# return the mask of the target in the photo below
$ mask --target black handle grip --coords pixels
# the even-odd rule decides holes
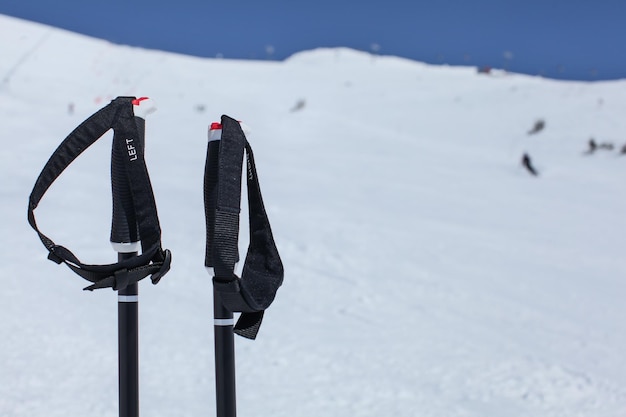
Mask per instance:
[[[205,165],[204,182],[204,200],[206,228],[206,240],[205,263],[205,267],[213,267],[214,232],[215,220],[215,213],[217,198],[218,172],[219,150],[220,140],[213,140],[208,143],[207,153]]]
[[[129,157],[126,142],[127,138],[114,135],[111,162],[112,207],[112,220],[110,241],[114,243],[126,243],[139,242],[140,240],[138,225],[130,188],[126,174],[124,163],[125,159]],[[139,136],[133,146],[140,146],[143,150],[145,142],[145,119],[135,116],[135,120]]]

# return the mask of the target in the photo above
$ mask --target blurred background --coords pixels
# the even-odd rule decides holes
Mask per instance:
[[[204,271],[205,225],[202,188],[208,126],[224,113],[249,125],[264,201],[285,269],[285,280],[266,316],[257,341],[236,340],[238,407],[241,416],[310,417],[626,417],[626,333],[624,329],[626,282],[626,195],[626,86],[624,2],[536,1],[421,2],[123,1],[0,1],[0,323],[0,417],[118,416],[117,296],[111,290],[82,291],[88,282],[46,259],[47,252],[25,219],[29,194],[41,169],[64,137],[116,96],[151,96],[159,110],[146,120],[146,157],[163,232],[163,247],[172,250],[172,269],[157,286],[140,282],[140,415],[158,417],[215,415],[211,278]],[[111,131],[82,154],[51,187],[35,214],[41,230],[87,263],[106,264],[117,259],[110,246],[111,202]],[[242,205],[239,253],[247,249],[247,207]]]
[[[623,42],[626,37],[626,2],[618,0],[587,1],[583,0],[513,1],[484,0],[470,1],[449,0],[435,1],[374,0],[342,1],[323,0],[299,2],[280,0],[255,1],[251,0],[224,1],[206,0],[122,0],[96,1],[66,0],[51,2],[44,0],[1,0],[0,13],[43,23],[119,43],[204,57],[282,60],[297,52],[314,48],[343,46],[379,54],[399,56],[429,63],[499,68],[521,73],[570,80],[606,80],[626,77],[626,56],[623,52]]]

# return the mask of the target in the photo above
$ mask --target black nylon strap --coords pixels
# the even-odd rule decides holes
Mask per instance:
[[[207,248],[205,258],[205,265],[214,267],[214,289],[219,292],[225,307],[231,311],[242,313],[234,329],[235,333],[254,340],[260,327],[263,316],[263,311],[269,307],[282,283],[284,274],[283,265],[274,241],[269,222],[263,203],[251,146],[246,139],[239,122],[227,116],[221,116],[222,134],[220,142],[210,142],[207,154],[207,166],[205,170],[205,207],[207,219]],[[242,173],[244,150],[247,157],[247,180],[250,234],[250,242],[245,260],[241,279],[234,274],[235,264],[238,260],[238,242]],[[217,170],[212,170],[209,164],[217,164]],[[220,149],[217,157],[216,148]]]
[[[155,284],[168,271],[171,254],[161,248],[160,237],[161,233],[154,198],[143,155],[143,147],[138,146],[131,155],[129,146],[138,136],[137,126],[134,119],[133,104],[134,97],[119,97],[87,119],[65,138],[47,162],[35,183],[29,199],[28,221],[50,253],[48,257],[56,263],[64,263],[80,276],[99,285],[87,287],[86,289],[109,287],[121,290],[116,274],[121,277],[121,271],[129,270],[128,282],[141,279],[152,273],[152,280]],[[127,157],[124,164],[127,187],[131,193],[141,238],[142,255],[118,263],[105,265],[95,265],[83,264],[69,249],[56,244],[39,230],[35,220],[34,211],[48,189],[63,171],[86,149],[110,129],[114,130],[113,146],[123,149]]]
[[[205,210],[206,232],[206,236],[205,267],[213,267],[213,255],[215,223],[215,212],[217,197],[217,167],[219,159],[219,141],[209,141],[207,149],[207,153],[205,165],[204,182],[204,196]]]
[[[139,134],[132,107],[132,97],[120,99],[128,99],[118,112],[118,116],[112,128],[114,129],[113,147],[126,150],[127,157],[123,159],[126,176],[126,181],[132,197],[141,240],[142,252],[156,245],[160,246],[161,232],[152,188],[144,158],[144,147],[139,145]]]
[[[138,225],[132,194],[128,180],[125,164],[125,160],[129,157],[127,148],[119,146],[114,134],[113,146],[111,152],[111,179],[112,201],[112,212],[110,242],[120,244],[125,244],[129,245],[132,243],[141,242]],[[145,133],[145,119],[135,116],[135,121],[137,125],[139,135],[137,139],[140,143],[132,143],[130,150],[134,152],[139,145],[144,149]]]
[[[238,122],[222,115],[222,135],[219,145],[219,154],[217,174],[218,181],[217,186],[217,198],[215,212],[215,239],[213,260],[216,277],[226,278],[230,279],[233,274],[235,264],[238,260],[238,238],[242,175],[242,163],[244,155],[244,149],[245,137]]]
[[[37,179],[29,198],[28,219],[29,223],[38,234],[45,247],[52,253],[55,246],[54,242],[42,233],[41,233],[36,224],[33,211],[36,209],[42,197],[56,179],[65,169],[69,164],[100,137],[110,129],[115,113],[115,108],[112,102],[80,124],[62,143],[55,151],[48,161]]]

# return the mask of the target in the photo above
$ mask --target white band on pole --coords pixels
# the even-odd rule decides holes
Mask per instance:
[[[230,326],[234,325],[234,318],[229,318],[231,319],[214,319],[214,325],[217,326]]]
[[[138,295],[118,295],[118,302],[138,302]]]
[[[133,242],[123,243],[111,242],[111,244],[114,250],[119,253],[129,253],[138,252],[140,248],[140,242]]]

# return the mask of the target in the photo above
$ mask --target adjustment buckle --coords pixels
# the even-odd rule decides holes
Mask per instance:
[[[164,259],[161,268],[156,272],[151,275],[151,280],[154,285],[158,284],[162,277],[170,270],[171,260],[171,251],[168,249],[164,249]]]
[[[56,248],[56,246],[50,249],[50,250],[47,258],[57,264],[61,264],[64,260],[64,259],[55,254],[54,251]]]

